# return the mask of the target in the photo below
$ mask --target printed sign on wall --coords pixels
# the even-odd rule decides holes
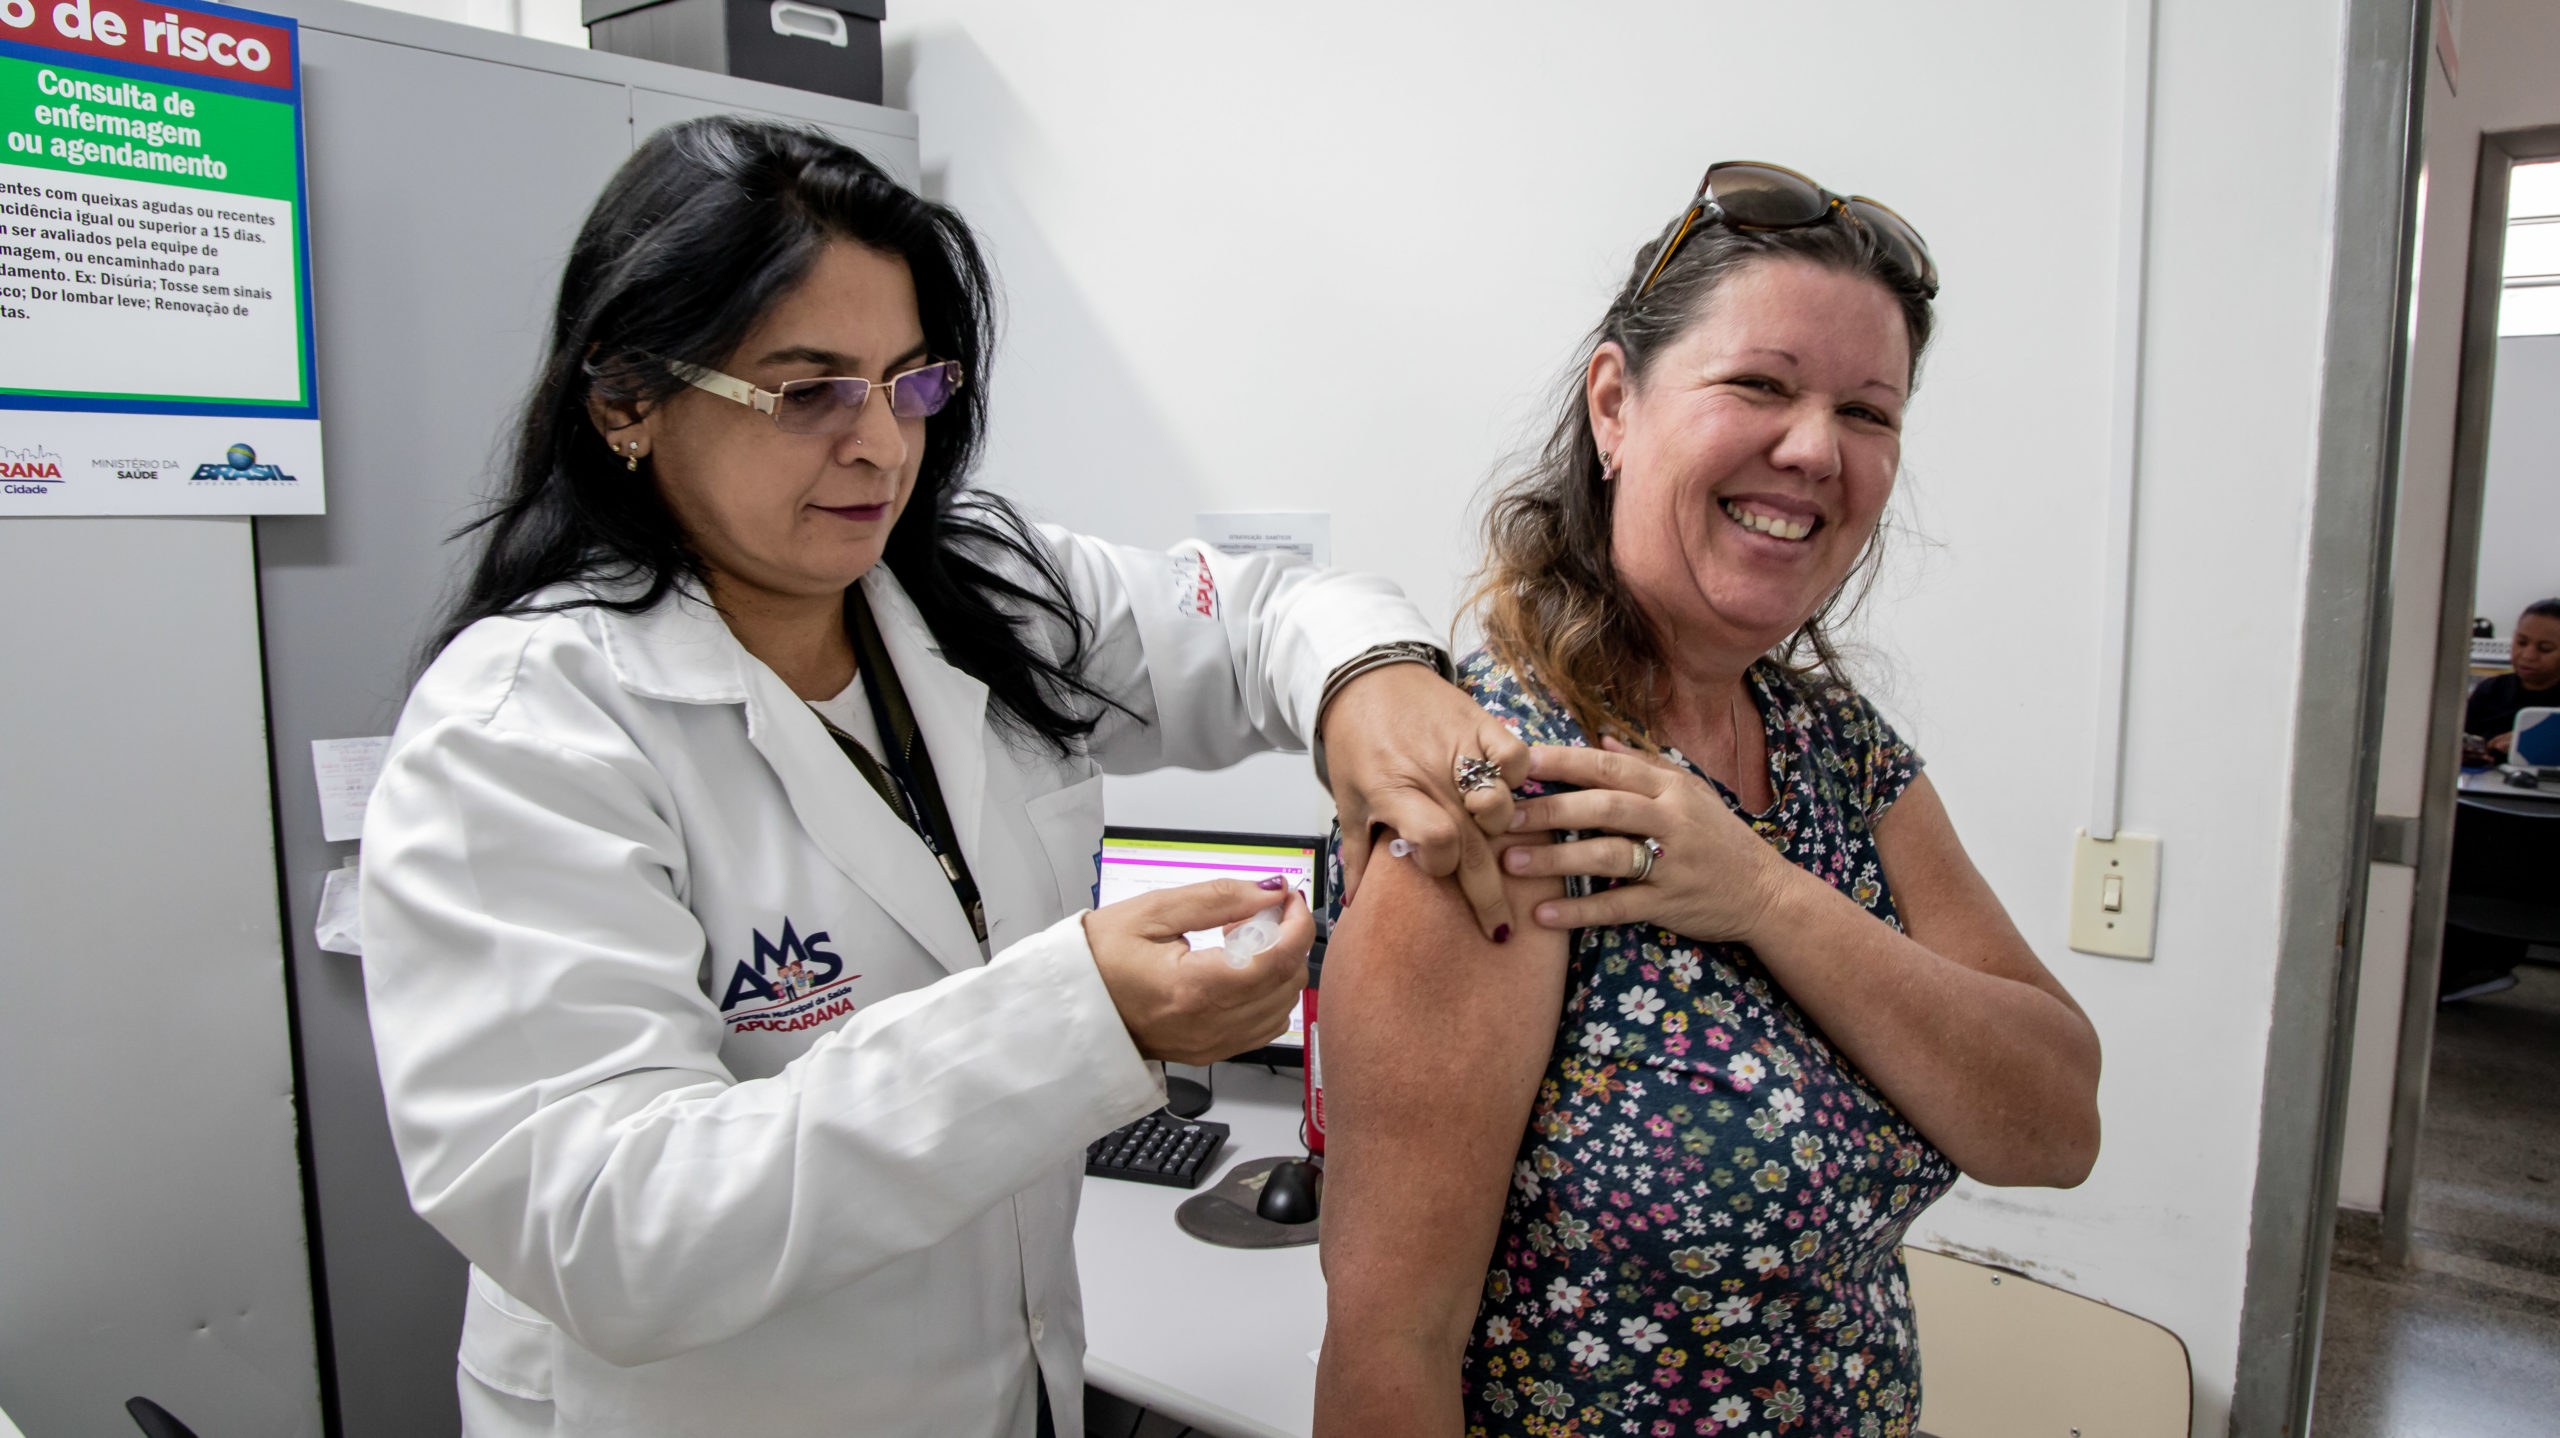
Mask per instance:
[[[314,386],[297,25],[293,19],[230,8],[195,10],[128,0],[0,0],[0,406],[0,515],[313,514],[323,511],[320,431]]]

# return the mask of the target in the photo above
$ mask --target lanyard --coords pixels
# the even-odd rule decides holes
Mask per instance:
[[[847,589],[845,612],[859,656],[864,690],[886,755],[888,772],[859,741],[827,722],[825,728],[872,787],[920,839],[939,864],[980,945],[989,938],[981,896],[959,844],[935,774],[929,749],[923,742],[883,640],[858,585]]]

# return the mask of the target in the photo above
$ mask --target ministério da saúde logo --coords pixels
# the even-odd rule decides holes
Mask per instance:
[[[235,443],[229,447],[222,462],[201,464],[195,469],[190,482],[197,483],[220,481],[267,481],[293,482],[294,477],[282,471],[278,465],[258,463],[254,448],[245,443]]]

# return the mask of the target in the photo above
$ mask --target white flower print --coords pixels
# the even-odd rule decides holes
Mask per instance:
[[[1613,1026],[1605,1022],[1594,1021],[1586,1023],[1579,1044],[1584,1050],[1595,1055],[1604,1055],[1613,1050],[1619,1042],[1619,1033]]]
[[[1730,1426],[1748,1421],[1751,1412],[1749,1402],[1737,1395],[1726,1395],[1716,1400],[1707,1410],[1709,1417],[1722,1424]]]
[[[1660,1324],[1642,1317],[1631,1317],[1621,1321],[1618,1339],[1639,1354],[1647,1354],[1666,1341],[1667,1334]]]
[[[1777,1245],[1763,1245],[1747,1250],[1742,1257],[1743,1264],[1756,1274],[1765,1276],[1782,1263],[1781,1251]]]
[[[1870,1198],[1862,1196],[1852,1201],[1846,1213],[1846,1220],[1853,1229],[1863,1227],[1873,1215],[1874,1205]]]
[[[1485,1341],[1488,1346],[1500,1346],[1510,1343],[1520,1335],[1508,1316],[1497,1315],[1487,1319],[1485,1326]]]
[[[1672,951],[1668,956],[1665,970],[1676,985],[1684,988],[1695,982],[1703,972],[1703,966],[1695,953],[1684,947]]]
[[[1560,1276],[1550,1281],[1546,1296],[1550,1311],[1563,1312],[1577,1311],[1583,1302],[1586,1290],[1580,1286],[1572,1284],[1565,1278]]]
[[[1851,1354],[1843,1362],[1841,1370],[1845,1377],[1853,1383],[1862,1377],[1866,1371],[1867,1363],[1863,1355]]]
[[[1727,1066],[1728,1074],[1734,1087],[1740,1090],[1747,1091],[1758,1084],[1766,1075],[1766,1068],[1757,1056],[1745,1053],[1733,1055]],[[1591,1046],[1586,1032],[1585,1047]]]
[[[1618,1005],[1622,1015],[1633,1024],[1649,1026],[1655,1023],[1656,1017],[1668,1006],[1651,987],[1638,986],[1629,989],[1620,995]]]
[[[1525,1198],[1534,1199],[1540,1195],[1541,1183],[1538,1174],[1530,1161],[1522,1160],[1515,1167],[1513,1188]]]
[[[1768,1100],[1769,1108],[1781,1123],[1793,1123],[1801,1120],[1806,1110],[1802,1097],[1793,1088],[1780,1088],[1771,1093]]]
[[[1600,1338],[1586,1331],[1577,1333],[1567,1346],[1568,1353],[1576,1362],[1588,1367],[1597,1367],[1607,1361],[1610,1351],[1607,1343]]]
[[[1721,1326],[1730,1327],[1742,1326],[1750,1321],[1754,1308],[1754,1302],[1750,1297],[1737,1295],[1720,1300],[1713,1311]]]

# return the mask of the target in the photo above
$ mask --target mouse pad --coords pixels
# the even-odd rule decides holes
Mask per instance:
[[[1293,1226],[1265,1220],[1255,1211],[1260,1193],[1272,1169],[1297,1157],[1293,1155],[1246,1160],[1236,1165],[1212,1187],[1183,1202],[1176,1211],[1180,1228],[1202,1241],[1221,1246],[1248,1249],[1284,1248],[1314,1243],[1320,1237],[1321,1219]]]

